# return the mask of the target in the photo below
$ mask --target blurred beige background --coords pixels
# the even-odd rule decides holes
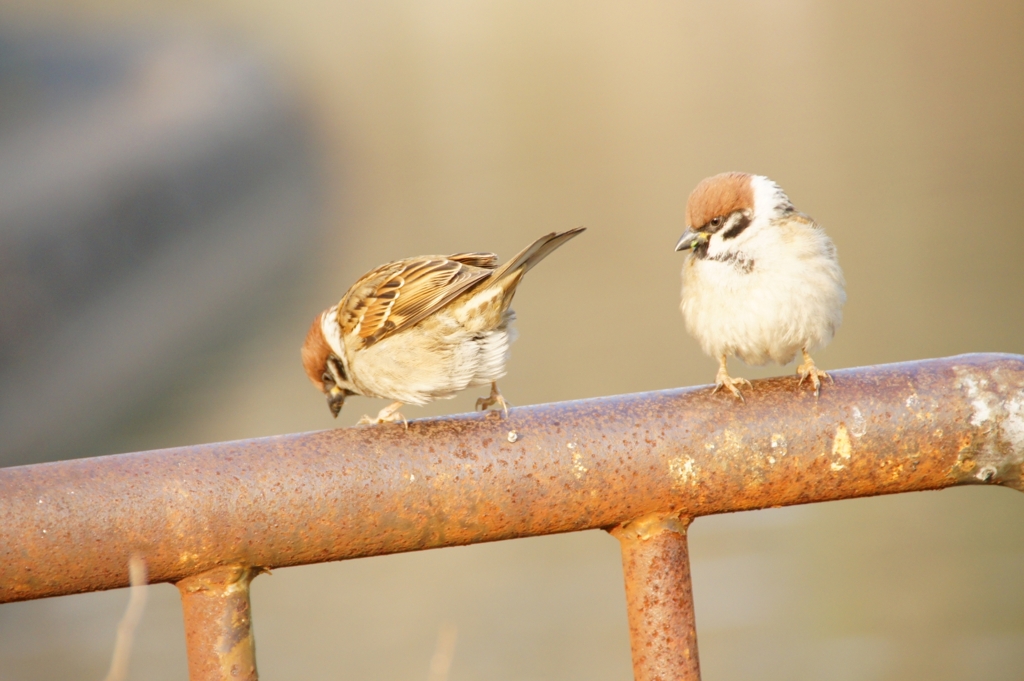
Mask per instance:
[[[826,369],[983,351],[1024,352],[1024,231],[1020,214],[1024,165],[1024,6],[1018,2],[832,2],[741,0],[722,2],[236,2],[135,4],[111,2],[62,2],[47,10],[22,2],[3,5],[0,22],[95,35],[157,29],[257,52],[307,111],[322,159],[325,210],[306,264],[283,275],[268,313],[204,352],[195,366],[110,427],[61,455],[110,453],[351,425],[384,404],[352,398],[336,423],[301,371],[297,352],[310,320],[364,271],[387,260],[417,254],[489,249],[506,258],[540,234],[584,224],[589,230],[531,273],[516,298],[520,334],[502,390],[514,405],[708,383],[716,367],[686,334],[677,309],[681,256],[673,251],[689,190],[704,176],[732,168],[769,175],[835,239],[848,283],[845,321],[833,344],[815,358]],[[706,680],[1020,679],[1024,663],[1024,498],[1007,490],[961,489],[699,519],[691,535],[701,660]],[[254,583],[253,603],[260,672],[264,679],[426,679],[439,630],[449,622],[458,629],[451,680],[626,679],[631,673],[617,542],[593,532],[274,571]],[[0,606],[0,680],[103,678],[127,593],[111,592]],[[131,665],[131,679],[182,679],[187,675],[177,593],[171,585],[156,585]],[[405,412],[411,418],[471,409],[477,393]],[[794,371],[792,367],[752,369],[736,364],[734,372],[751,378]]]

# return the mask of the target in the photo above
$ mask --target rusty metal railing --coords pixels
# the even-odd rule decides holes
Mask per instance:
[[[744,403],[701,387],[517,408],[504,418],[498,412],[327,431],[0,469],[0,603],[128,586],[129,557],[143,555],[153,582],[175,582],[182,594],[191,679],[196,680],[256,678],[248,586],[262,569],[597,528],[607,529],[621,541],[635,675],[638,680],[700,678],[685,531],[693,518],[708,514],[971,484],[1000,484],[1024,491],[1024,356],[968,355],[951,358],[838,371],[819,399],[788,377],[757,381]]]

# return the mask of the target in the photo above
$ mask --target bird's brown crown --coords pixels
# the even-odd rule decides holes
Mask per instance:
[[[324,388],[322,377],[331,350],[324,336],[321,325],[323,312],[315,317],[309,329],[301,350],[302,362],[307,375],[316,387],[323,392]]]
[[[702,180],[690,194],[686,210],[686,224],[688,228],[698,229],[706,224],[713,218],[719,216],[727,216],[737,210],[753,209],[754,197],[750,174],[739,172],[726,172]]]

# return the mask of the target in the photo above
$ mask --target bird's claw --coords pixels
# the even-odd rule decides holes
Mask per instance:
[[[497,388],[496,383],[492,383],[491,394],[487,397],[481,397],[476,400],[476,409],[483,411],[496,404],[500,405],[503,411],[503,415],[507,418],[510,405],[505,399]]]
[[[409,421],[397,410],[403,405],[399,401],[382,409],[375,418],[368,415],[363,415],[356,425],[371,425],[389,423],[393,423],[401,421],[407,430]]]
[[[815,397],[820,397],[821,379],[826,378],[832,383],[834,383],[833,378],[824,371],[813,368],[806,370],[800,369],[800,379],[797,386],[802,386],[803,382],[809,378],[814,390]]]
[[[827,378],[830,383],[834,384],[832,377],[826,372],[817,368],[812,358],[805,352],[804,355],[804,362],[797,367],[797,373],[801,376],[797,386],[801,386],[808,377],[814,389],[814,394],[816,398],[820,396],[821,379]]]
[[[732,377],[721,371],[716,378],[716,386],[712,392],[712,395],[724,386],[736,397],[743,403],[745,403],[745,399],[737,386],[745,384],[749,387],[753,387],[750,381],[741,377]]]

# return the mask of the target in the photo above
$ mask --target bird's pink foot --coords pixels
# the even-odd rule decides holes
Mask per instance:
[[[358,423],[359,425],[374,424],[392,423],[400,421],[404,423],[407,429],[408,423],[404,416],[397,411],[403,406],[403,403],[396,401],[381,410],[375,418],[372,418],[368,415],[364,415]]]
[[[503,411],[504,416],[507,417],[508,413],[509,404],[501,394],[497,387],[496,382],[492,382],[491,391],[489,396],[485,398],[478,398],[476,402],[476,409],[481,410],[485,410],[494,405],[500,405]]]
[[[753,387],[750,381],[741,377],[733,377],[729,376],[726,364],[727,360],[724,356],[720,358],[720,367],[716,376],[716,386],[712,393],[716,392],[724,386],[743,403],[745,401],[739,389],[739,387],[745,384],[749,387]]]
[[[797,368],[797,373],[801,376],[798,385],[802,385],[805,380],[809,379],[814,389],[814,393],[817,398],[820,394],[821,379],[827,378],[830,382],[834,382],[830,375],[826,372],[817,368],[813,360],[806,350],[802,350],[803,362]]]

